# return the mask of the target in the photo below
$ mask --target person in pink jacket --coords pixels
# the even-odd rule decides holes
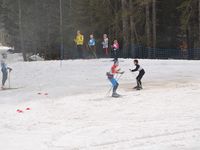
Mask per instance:
[[[118,61],[119,49],[119,44],[117,40],[114,40],[114,42],[112,46],[111,46],[113,50],[114,61]]]

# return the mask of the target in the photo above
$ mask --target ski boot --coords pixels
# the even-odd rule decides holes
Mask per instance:
[[[112,96],[113,98],[117,98],[121,96],[120,95],[116,93],[113,93]]]
[[[136,86],[134,87],[132,88],[135,89],[136,89],[140,86]]]
[[[116,91],[119,85],[118,83],[115,87],[114,85],[112,97],[116,97],[114,98],[120,97],[119,93],[118,95]]]
[[[137,90],[142,90],[143,89],[142,86],[140,86],[135,89]]]

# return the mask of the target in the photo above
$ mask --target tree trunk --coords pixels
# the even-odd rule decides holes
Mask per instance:
[[[122,19],[123,35],[123,53],[124,57],[128,57],[129,55],[129,40],[128,42],[129,38],[128,21],[128,16],[127,7],[128,5],[127,0],[121,0],[122,6]]]
[[[147,41],[148,54],[148,58],[151,58],[151,52],[149,48],[151,47],[151,43],[150,28],[150,15],[149,4],[147,1],[146,6],[146,11],[145,9],[146,13],[146,41],[147,39],[146,43]]]
[[[21,4],[21,0],[18,0],[18,10],[19,24],[20,39],[20,46],[23,56],[24,61],[27,61],[26,54],[26,52],[24,48],[24,40],[22,26],[22,11]]]
[[[130,17],[130,29],[131,33],[130,31],[131,35],[130,34],[131,38],[131,43],[135,43],[134,29],[135,24],[134,19],[133,12],[132,14],[133,8],[133,1],[131,0],[129,0],[129,11],[131,12]]]
[[[131,54],[134,59],[136,56],[136,52],[135,45],[136,47],[136,42],[138,42],[138,38],[136,29],[135,24],[133,13],[132,14],[133,8],[133,0],[129,0],[129,12],[131,12],[130,19],[130,28],[131,32],[129,33],[131,33],[130,38],[131,36]]]
[[[47,17],[46,21],[47,19],[46,24],[47,22],[46,27],[47,27],[46,30],[46,34],[47,48],[45,48],[45,60],[47,57],[47,52],[49,51],[51,43],[50,45],[50,20],[51,22],[50,13],[51,9],[50,8],[50,3],[44,3],[44,7],[46,7],[46,19]]]
[[[34,0],[35,10],[34,14],[35,20],[34,25],[35,23],[34,27],[33,40],[35,40],[31,42],[34,43],[31,45],[33,45],[32,49],[34,50],[35,56],[38,52],[37,50],[38,48],[39,46],[40,48],[38,33],[39,29],[38,28],[40,24],[40,22],[38,18],[39,14],[38,5],[41,5],[39,4],[38,4],[38,0]]]
[[[200,0],[198,0],[198,11],[199,15],[198,13],[198,18],[199,32],[199,40],[198,38],[199,42],[198,40],[199,45],[198,45],[200,48]]]
[[[116,2],[114,5],[115,22],[114,29],[113,28],[115,38],[117,39],[119,36],[119,26],[118,28],[119,19],[118,12],[117,14],[118,6]]]
[[[155,59],[156,55],[156,51],[155,50],[157,41],[157,37],[156,24],[157,23],[156,18],[157,20],[156,14],[157,16],[156,11],[156,0],[153,0],[152,3],[152,17],[153,31],[153,49],[154,47],[153,56]]]
[[[63,60],[64,58],[64,46],[63,31],[63,19],[62,4],[62,0],[58,1],[60,2],[60,9],[59,7],[60,11],[60,59]]]

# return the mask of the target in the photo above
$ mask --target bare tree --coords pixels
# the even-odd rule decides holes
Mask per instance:
[[[132,56],[135,57],[136,57],[136,51],[135,47],[136,43],[137,43],[139,42],[138,35],[136,28],[136,23],[135,23],[133,10],[134,10],[133,0],[129,0],[129,5],[130,19],[130,33],[131,33],[130,35],[131,41],[130,41],[132,46],[131,51],[132,49]]]
[[[145,8],[146,16],[146,32],[147,46],[149,48],[151,47],[151,37],[150,32],[151,34],[150,25],[150,12],[149,3],[147,0]],[[148,57],[151,58],[151,51],[149,50],[148,53]]]
[[[123,53],[125,57],[128,57],[129,53],[129,41],[128,43],[129,39],[129,31],[128,27],[129,29],[128,22],[128,10],[127,12],[128,8],[128,4],[127,0],[121,0],[122,8],[122,24],[123,28],[122,26],[123,30]]]
[[[200,47],[200,0],[198,0],[198,14],[199,12],[198,17],[199,30],[199,37],[198,42]]]
[[[152,30],[153,34],[153,49],[154,47],[153,55],[154,59],[155,57],[155,51],[157,40],[157,32],[156,27],[157,23],[156,18],[157,20],[156,15],[157,15],[156,12],[156,0],[152,0],[152,17],[153,31]]]
[[[60,11],[60,59],[62,60],[64,56],[63,57],[64,53],[64,46],[63,31],[63,14],[62,10],[63,12],[62,5],[62,0],[59,1],[60,6],[59,4],[60,8],[59,7]]]
[[[23,35],[22,22],[22,9],[21,0],[18,0],[18,16],[19,18],[18,19],[19,23],[18,21],[19,26],[20,40],[20,47],[23,54],[23,57],[24,61],[27,61],[26,54],[26,52],[24,48],[24,39]]]

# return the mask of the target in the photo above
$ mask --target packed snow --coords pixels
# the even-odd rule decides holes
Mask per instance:
[[[105,74],[110,68],[113,62],[109,59],[85,60],[67,60],[62,62],[58,61],[23,62],[19,54],[8,55],[8,65],[14,69],[10,75],[11,90],[0,91],[0,148],[3,150],[200,150],[200,144],[200,61],[174,60],[140,60],[140,63],[146,71],[144,79],[144,90],[140,91],[136,91],[132,89],[135,85],[135,78],[138,73],[130,73],[129,69],[134,67],[131,59],[120,59],[120,68],[126,72],[119,81],[120,85],[118,92],[123,96],[117,99],[113,98],[106,95],[111,86],[107,79]],[[21,110],[21,113],[16,110]]]

